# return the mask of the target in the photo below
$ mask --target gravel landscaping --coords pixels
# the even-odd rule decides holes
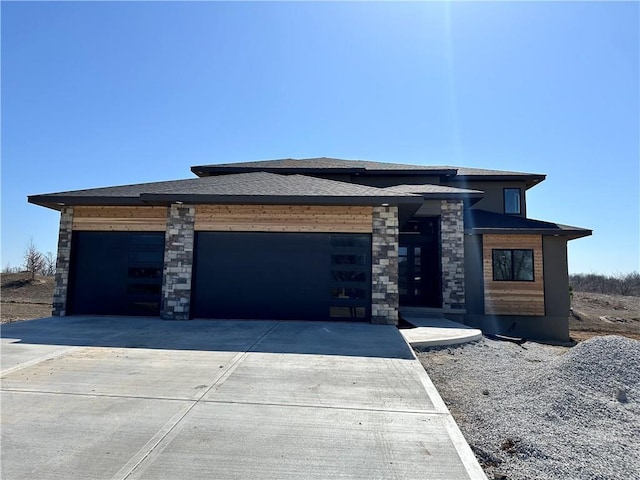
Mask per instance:
[[[618,479],[623,480],[640,479],[640,341],[618,336],[598,336],[570,348],[528,342],[521,346],[508,342],[484,339],[476,343],[447,348],[432,349],[416,353],[455,418],[490,479]]]

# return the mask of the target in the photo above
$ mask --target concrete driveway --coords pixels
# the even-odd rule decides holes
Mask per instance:
[[[2,327],[1,472],[2,479],[185,479],[208,478],[233,479],[441,479],[445,480],[486,478],[429,379],[395,327],[348,323],[249,321],[203,321],[171,322],[154,319],[99,317],[66,317],[35,320],[7,325]]]

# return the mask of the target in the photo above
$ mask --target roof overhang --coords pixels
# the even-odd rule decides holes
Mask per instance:
[[[566,237],[570,240],[586,237],[592,235],[592,230],[575,227],[575,229],[537,229],[515,228],[511,229],[507,228],[465,228],[465,234],[472,235],[496,234],[505,235],[540,235],[560,237]]]
[[[46,195],[35,195],[26,197],[29,203],[59,211],[66,206],[80,205],[95,206],[137,206],[146,204],[138,197],[88,197],[66,196],[50,196]]]
[[[531,188],[540,183],[546,179],[546,175],[540,174],[521,174],[519,175],[459,175],[447,179],[446,181],[464,184],[468,182],[481,182],[486,181],[491,182],[495,181],[508,182],[520,182],[524,181],[527,189]]]
[[[590,236],[593,232],[588,229],[522,217],[502,214],[481,210],[477,210],[471,209],[466,212],[464,221],[465,227],[465,234],[474,235],[494,234],[511,235],[540,235],[565,237],[569,240]]]
[[[378,197],[366,196],[288,196],[236,195],[150,194],[142,193],[139,197],[66,197],[28,196],[28,202],[37,205],[59,211],[65,206],[133,206],[156,205],[168,205],[173,203],[196,204],[240,204],[291,205],[369,205],[373,206],[388,205],[404,205],[417,208],[424,202],[420,196],[382,196]]]

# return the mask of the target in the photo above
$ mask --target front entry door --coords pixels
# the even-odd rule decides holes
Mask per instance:
[[[410,220],[403,228],[400,233],[398,266],[399,280],[399,301],[401,306],[441,307],[441,279],[439,229],[439,217],[428,217],[420,219]]]

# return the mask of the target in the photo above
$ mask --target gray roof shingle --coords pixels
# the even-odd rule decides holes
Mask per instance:
[[[394,203],[416,203],[421,201],[421,196],[402,192],[394,192],[379,188],[300,175],[281,175],[263,172],[247,173],[128,185],[62,192],[30,196],[28,201],[42,205],[51,206],[59,203],[72,204],[90,203],[95,204],[125,204],[149,202],[186,201],[220,201],[249,200],[276,202],[289,200],[321,202],[331,200],[348,199],[352,202],[359,199],[368,204],[383,201]]]
[[[268,160],[234,163],[216,164],[197,166],[192,167],[192,170],[203,169],[218,169],[223,170],[232,169],[272,169],[291,170],[322,169],[367,170],[371,171],[380,170],[417,170],[421,171],[426,170],[434,170],[438,171],[444,168],[449,170],[449,167],[444,167],[404,164],[358,160],[351,160],[323,157],[318,158],[296,159],[291,158],[283,159]]]
[[[537,176],[544,177],[543,175],[520,172],[439,165],[423,165],[379,162],[359,160],[351,160],[323,157],[318,158],[296,159],[291,158],[271,160],[193,166],[192,171],[198,175],[253,171],[279,171],[291,173],[296,171],[321,173],[323,171],[356,171],[369,172],[410,173],[414,174],[418,173],[453,176]]]
[[[479,190],[467,189],[442,185],[424,184],[403,184],[384,188],[384,190],[392,192],[403,193],[423,194],[428,195],[434,194],[447,195],[462,195],[481,196],[485,193]]]

